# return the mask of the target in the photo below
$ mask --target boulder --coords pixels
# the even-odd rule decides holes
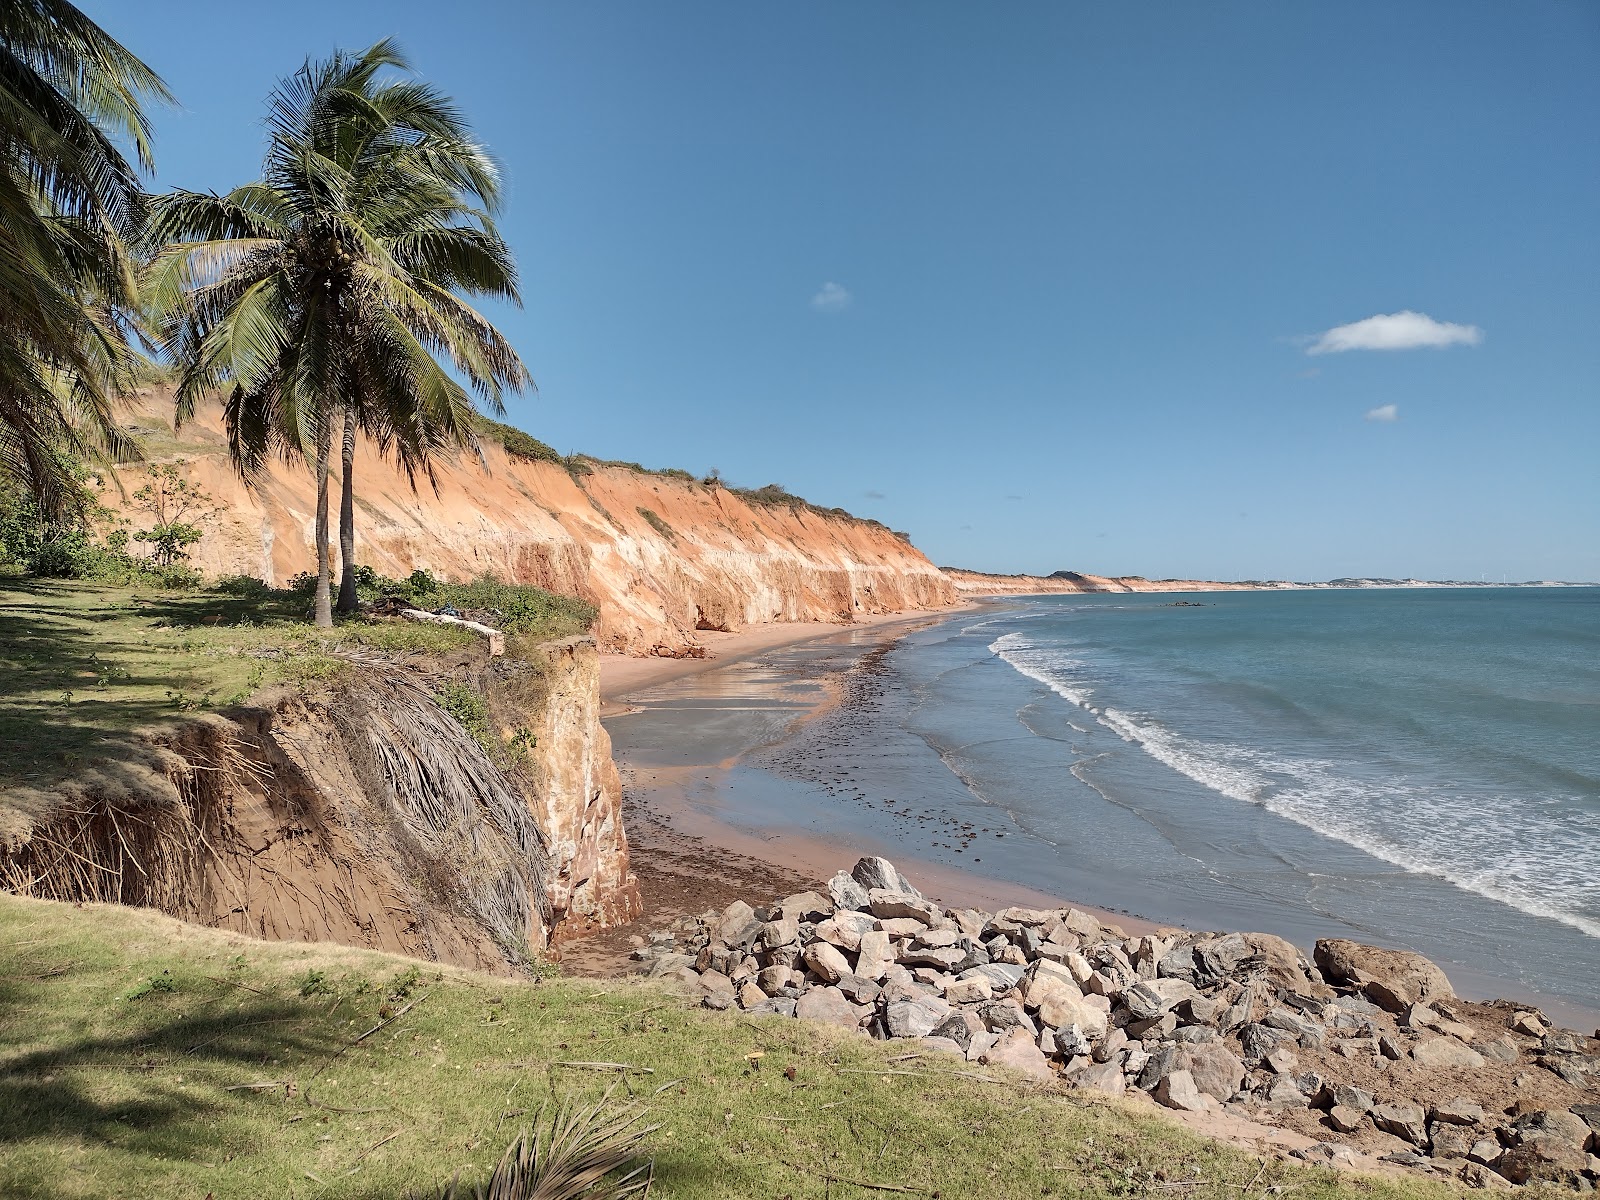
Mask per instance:
[[[1488,1167],[1470,1160],[1460,1171],[1459,1178],[1470,1187],[1482,1190],[1511,1190],[1513,1186],[1509,1181]]]
[[[944,994],[947,1000],[955,1004],[975,1003],[989,1000],[993,994],[993,989],[987,978],[980,975],[960,977],[945,985]]]
[[[951,1013],[951,1005],[940,997],[924,996],[913,1000],[894,1001],[888,1004],[885,1015],[886,1026],[891,1037],[904,1038],[919,1038],[931,1034]]]
[[[888,860],[881,857],[868,857],[860,859],[850,873],[852,879],[869,893],[875,889],[909,895],[921,899],[921,894]]]
[[[1003,1032],[1013,1028],[1025,1028],[1031,1035],[1034,1027],[1023,1011],[1013,1002],[997,1001],[980,1005],[977,1012],[979,1018],[987,1029],[998,1032]]]
[[[1435,1122],[1430,1129],[1429,1154],[1436,1159],[1450,1160],[1467,1159],[1477,1139],[1474,1133],[1469,1129],[1456,1125]]]
[[[1038,1048],[1027,1030],[1020,1028],[1007,1030],[983,1057],[988,1064],[1007,1067],[1034,1078],[1044,1080],[1053,1079],[1053,1073],[1045,1056]]]
[[[1588,1156],[1583,1152],[1552,1138],[1543,1138],[1506,1150],[1495,1165],[1495,1169],[1509,1181],[1519,1184],[1548,1182],[1570,1187],[1585,1186],[1584,1173],[1588,1167]]]
[[[1432,1110],[1431,1117],[1435,1122],[1462,1126],[1473,1125],[1484,1119],[1484,1109],[1476,1102],[1464,1097],[1455,1097],[1438,1103]]]
[[[1245,1061],[1249,1063],[1258,1063],[1276,1051],[1296,1045],[1297,1039],[1292,1033],[1258,1023],[1244,1025],[1240,1032],[1240,1041]]]
[[[1254,954],[1260,957],[1265,978],[1276,989],[1289,991],[1321,1000],[1333,997],[1334,991],[1323,979],[1318,971],[1296,946],[1281,937],[1262,933],[1246,933],[1241,935]]]
[[[893,946],[887,933],[877,930],[869,930],[862,934],[859,941],[859,951],[854,973],[864,978],[876,981],[884,980],[889,968],[895,964]]]
[[[1174,976],[1143,981],[1123,991],[1121,1000],[1136,1020],[1152,1020],[1161,1017],[1182,1001],[1194,998],[1199,994],[1193,984]]]
[[[1375,1127],[1415,1145],[1426,1145],[1428,1141],[1424,1111],[1420,1106],[1408,1103],[1376,1105],[1369,1114]]]
[[[782,917],[776,920],[770,921],[761,927],[759,936],[762,944],[769,950],[799,945],[800,940],[799,921],[792,917]]]
[[[957,1046],[960,1052],[964,1054],[971,1042],[974,1032],[961,1012],[952,1012],[939,1023],[927,1036],[927,1040],[938,1039],[947,1039]]]
[[[933,926],[940,918],[941,914],[937,907],[917,895],[884,889],[871,889],[868,894],[868,911],[881,920],[904,918],[915,920],[924,926]]]
[[[853,1029],[860,1028],[861,1013],[836,987],[811,987],[797,999],[796,1014],[799,1018],[829,1023]]]
[[[1071,1025],[1079,1026],[1091,1040],[1097,1040],[1106,1034],[1108,1026],[1108,1013],[1090,998],[1062,989],[1049,993],[1038,1007],[1039,1019],[1043,1024],[1058,1028]]]
[[[1074,1082],[1079,1089],[1099,1092],[1107,1095],[1118,1096],[1123,1095],[1127,1089],[1126,1078],[1120,1064],[1114,1060],[1103,1064],[1095,1064],[1076,1075]]]
[[[1092,1041],[1077,1024],[1070,1024],[1053,1031],[1047,1026],[1042,1036],[1049,1039],[1049,1045],[1041,1048],[1057,1052],[1068,1058],[1091,1055],[1093,1048]]]
[[[897,953],[896,961],[907,967],[930,967],[942,972],[950,972],[966,959],[966,952],[960,947],[911,947]]]
[[[1429,1068],[1481,1068],[1485,1062],[1483,1056],[1464,1044],[1450,1037],[1434,1037],[1421,1040],[1411,1051],[1412,1058],[1421,1066]]]
[[[741,1008],[750,1011],[767,1000],[768,994],[755,983],[747,981],[740,986],[737,992],[737,999]]]
[[[1454,992],[1444,972],[1429,960],[1415,953],[1369,946],[1343,939],[1322,939],[1316,943],[1314,955],[1316,964],[1329,984],[1357,988],[1372,1001],[1391,1012],[1399,1013],[1422,1001],[1453,998]]]
[[[1310,1048],[1321,1045],[1326,1037],[1326,1030],[1317,1022],[1283,1007],[1271,1009],[1263,1019],[1265,1025],[1291,1034],[1302,1047]]]
[[[792,917],[801,922],[819,922],[833,915],[836,906],[833,901],[812,889],[786,897],[776,908],[784,917]]]
[[[1219,1042],[1203,1042],[1179,1047],[1175,1060],[1177,1067],[1188,1072],[1198,1090],[1224,1102],[1230,1100],[1238,1092],[1246,1073],[1245,1065]]]
[[[841,950],[826,941],[817,940],[807,945],[802,953],[802,957],[809,968],[820,978],[829,983],[836,983],[843,977],[854,973],[852,966]]]
[[[1553,1138],[1579,1149],[1585,1148],[1590,1135],[1590,1125],[1579,1115],[1570,1111],[1552,1110],[1538,1110],[1518,1116],[1511,1127],[1519,1143],[1547,1137]]]
[[[1362,1124],[1366,1116],[1365,1112],[1342,1105],[1334,1105],[1327,1113],[1327,1123],[1335,1130],[1342,1133],[1351,1133],[1357,1130]]]
[[[839,979],[836,985],[843,994],[855,1004],[872,1004],[878,997],[882,990],[878,984],[857,974],[846,974]]]
[[[838,911],[855,911],[864,910],[867,905],[867,889],[846,872],[839,872],[829,882],[828,891]]]
[[[1376,1100],[1372,1094],[1360,1088],[1346,1084],[1327,1084],[1319,1098],[1321,1102],[1330,1106],[1343,1106],[1364,1114],[1375,1106]]]
[[[866,913],[845,910],[838,912],[817,924],[816,936],[842,949],[853,952],[858,950],[861,936],[874,928],[876,919]]]
[[[1215,1109],[1218,1105],[1214,1099],[1199,1090],[1193,1078],[1187,1070],[1174,1070],[1161,1079],[1152,1093],[1156,1100],[1167,1107],[1180,1111],[1193,1112],[1203,1112]]]
[[[1001,963],[989,963],[976,966],[961,973],[957,978],[964,979],[980,976],[987,980],[996,994],[1008,991],[1019,984],[1025,972],[1025,968],[1021,965]]]
[[[744,948],[750,946],[763,923],[758,919],[752,907],[741,900],[737,900],[725,908],[718,919],[713,935],[726,946]]]

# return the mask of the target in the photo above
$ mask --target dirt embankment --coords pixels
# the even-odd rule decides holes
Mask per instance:
[[[736,631],[762,622],[848,621],[862,614],[945,608],[958,602],[954,587],[921,552],[882,525],[796,506],[753,502],[730,490],[679,477],[587,462],[581,470],[510,456],[500,444],[485,437],[482,463],[469,454],[438,467],[436,489],[420,478],[414,490],[404,474],[363,444],[356,459],[358,559],[388,576],[403,577],[419,567],[456,580],[493,572],[504,579],[586,599],[601,611],[596,637],[607,652],[675,655],[695,652],[698,630]],[[274,463],[257,489],[246,488],[228,462],[219,411],[212,405],[174,435],[170,428],[171,399],[159,389],[142,397],[135,425],[155,461],[185,460],[188,474],[222,504],[222,510],[204,523],[204,538],[191,549],[194,565],[211,575],[248,574],[278,585],[314,564],[314,487],[308,469]],[[114,510],[128,505],[109,485],[100,499]],[[139,469],[122,471],[128,492],[139,487]]]
[[[1069,572],[1049,576],[997,575],[946,567],[941,570],[958,593],[967,597],[1016,594],[1160,593],[1214,591],[1260,590],[1263,585],[1251,583],[1172,579],[1151,580],[1138,576],[1111,577]]]
[[[100,762],[48,793],[4,798],[12,814],[28,814],[0,839],[0,888],[51,899],[105,901],[152,907],[191,922],[278,940],[331,941],[501,972],[513,970],[563,935],[635,916],[640,902],[621,823],[621,791],[598,714],[598,656],[592,639],[581,638],[545,645],[530,661],[493,660],[478,649],[453,662],[356,661],[330,687],[279,694],[108,747]],[[436,702],[433,690],[446,678],[460,679],[488,698],[493,722],[521,748],[511,761],[492,760],[471,734]]]

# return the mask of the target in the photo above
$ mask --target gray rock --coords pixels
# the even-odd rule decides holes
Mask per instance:
[[[1168,952],[1160,958],[1156,965],[1157,977],[1181,979],[1193,985],[1198,981],[1198,973],[1194,949],[1192,946],[1181,946]]]
[[[841,911],[863,911],[867,905],[867,889],[846,872],[839,872],[829,882],[828,887],[829,893],[837,909]]]
[[[1469,1129],[1456,1125],[1435,1122],[1430,1128],[1429,1154],[1434,1158],[1445,1160],[1466,1159],[1470,1153],[1476,1140],[1476,1135]]]
[[[1295,1052],[1287,1048],[1281,1048],[1268,1053],[1263,1060],[1267,1068],[1278,1074],[1288,1074],[1293,1072],[1299,1063]]]
[[[1054,1049],[1066,1057],[1085,1056],[1092,1054],[1093,1048],[1091,1041],[1075,1023],[1054,1031],[1053,1035]]]
[[[1320,1103],[1329,1106],[1343,1106],[1364,1114],[1375,1106],[1376,1100],[1372,1094],[1356,1086],[1340,1083],[1330,1083],[1325,1085],[1318,1098]]]
[[[1520,1055],[1517,1045],[1510,1036],[1502,1035],[1496,1038],[1478,1043],[1475,1047],[1486,1059],[1508,1065],[1514,1064],[1519,1061]]]
[[[767,922],[760,929],[760,939],[769,950],[799,945],[800,939],[799,922],[790,916]]]
[[[1553,1138],[1541,1138],[1506,1150],[1496,1164],[1495,1170],[1513,1183],[1522,1184],[1545,1182],[1576,1188],[1587,1184],[1584,1176],[1589,1160],[1585,1153]]]
[[[988,979],[980,975],[964,975],[946,984],[944,992],[945,998],[952,1003],[959,1004],[980,1002],[989,1000],[993,994],[993,988]]]
[[[891,1037],[906,1038],[921,1038],[933,1032],[951,1012],[951,1006],[940,997],[925,996],[917,999],[891,1002],[886,1009],[886,1026]]]
[[[1400,1138],[1415,1145],[1426,1145],[1428,1141],[1424,1110],[1420,1106],[1408,1103],[1377,1105],[1370,1112],[1370,1117],[1377,1128]]]
[[[1145,1020],[1161,1017],[1182,1001],[1191,999],[1198,994],[1193,985],[1184,980],[1174,977],[1143,981],[1123,991],[1122,1002],[1136,1019]]]
[[[1012,1028],[1004,1034],[997,1043],[986,1052],[984,1058],[987,1063],[1009,1068],[1038,1079],[1048,1080],[1054,1077],[1048,1062],[1025,1030]]]
[[[1245,1062],[1258,1063],[1277,1050],[1296,1044],[1297,1038],[1290,1032],[1258,1023],[1244,1025],[1240,1033],[1240,1040]]]
[[[894,965],[894,950],[888,934],[878,930],[869,930],[861,935],[854,973],[862,977],[876,981],[884,980],[890,968]]]
[[[980,976],[988,980],[993,990],[997,993],[1005,992],[1016,986],[1022,978],[1025,968],[1017,964],[990,963],[980,965],[963,972],[957,977],[963,979]]]
[[[1329,984],[1357,987],[1371,1000],[1391,1012],[1398,1013],[1421,1001],[1454,998],[1453,990],[1444,972],[1430,961],[1418,954],[1369,946],[1343,939],[1321,939],[1314,947],[1315,962]]]
[[[1184,1070],[1175,1070],[1166,1075],[1155,1088],[1153,1094],[1156,1100],[1167,1107],[1180,1111],[1202,1112],[1214,1109],[1218,1106],[1214,1099],[1200,1091],[1190,1073]]]
[[[1326,1037],[1326,1030],[1317,1022],[1283,1007],[1278,1007],[1269,1011],[1263,1021],[1268,1027],[1279,1029],[1292,1034],[1301,1046],[1309,1048],[1321,1045]]]
[[[1177,1048],[1169,1044],[1160,1044],[1150,1050],[1148,1059],[1138,1073],[1137,1084],[1141,1089],[1149,1091],[1156,1087],[1172,1070],[1176,1069],[1177,1055]]]
[[[1518,1116],[1511,1127],[1518,1144],[1543,1137],[1553,1137],[1565,1144],[1581,1149],[1586,1147],[1590,1132],[1589,1124],[1581,1117],[1571,1111],[1551,1110],[1539,1110]]]
[[[940,919],[940,912],[935,906],[918,896],[906,893],[881,889],[871,889],[868,894],[868,910],[880,920],[903,919],[912,919],[924,926],[932,926]]]
[[[1222,1102],[1231,1099],[1240,1088],[1246,1073],[1245,1065],[1219,1042],[1179,1046],[1175,1060],[1177,1067],[1188,1072],[1198,1090]]]
[[[797,1000],[789,997],[773,997],[758,1004],[750,1010],[751,1015],[776,1015],[789,1018],[795,1017],[797,1010]]]
[[[855,1004],[872,1004],[882,991],[878,983],[853,973],[842,976],[837,982],[838,989]]]
[[[898,952],[896,960],[903,965],[910,967],[931,967],[943,972],[950,972],[966,957],[965,952],[958,947],[930,948],[917,948],[913,947]]]
[[[1468,1159],[1473,1162],[1491,1166],[1498,1161],[1503,1152],[1503,1148],[1496,1138],[1480,1138],[1474,1141],[1467,1155]]]
[[[874,889],[906,894],[921,899],[921,893],[886,859],[879,857],[869,857],[859,860],[851,872],[851,878],[869,893]]]
[[[1236,933],[1202,942],[1195,947],[1194,956],[1203,976],[1214,982],[1250,974],[1265,967],[1265,959],[1253,949],[1241,934]]]
[[[977,1012],[979,1018],[987,1029],[998,1032],[1003,1032],[1012,1028],[1025,1027],[1032,1034],[1033,1026],[1026,1016],[1015,1004],[996,1001],[980,1005]]]
[[[942,1038],[950,1040],[964,1053],[971,1043],[973,1032],[960,1012],[952,1012],[927,1035],[929,1039]]]

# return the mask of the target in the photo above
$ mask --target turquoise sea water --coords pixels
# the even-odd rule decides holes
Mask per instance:
[[[1203,607],[1176,607],[1171,596],[1062,596],[1018,599],[917,632],[847,673],[856,701],[749,761],[830,796],[834,828],[1073,898],[1191,925],[1274,930],[1305,944],[1320,936],[1351,936],[1415,947],[1467,977],[1500,980],[1589,1007],[1600,1006],[1600,589],[1229,592],[1182,598]]]

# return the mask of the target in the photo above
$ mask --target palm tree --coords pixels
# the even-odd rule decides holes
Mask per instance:
[[[431,87],[384,71],[410,71],[394,42],[385,39],[363,53],[309,61],[268,100],[270,142],[261,179],[222,196],[179,191],[152,200],[151,237],[167,244],[153,262],[147,292],[165,331],[164,347],[180,368],[176,418],[189,419],[199,398],[226,387],[225,419],[233,460],[247,479],[257,478],[271,456],[312,459],[317,480],[318,625],[332,623],[328,490],[335,429],[342,417],[341,608],[354,607],[354,450],[361,432],[398,457],[409,477],[431,472],[436,456],[475,443],[473,399],[439,360],[443,356],[493,411],[503,412],[503,392],[532,384],[526,369],[505,338],[460,293],[519,300],[514,263],[491,218],[499,196],[498,172],[451,102]]]
[[[65,0],[0,0],[0,475],[31,493],[47,513],[58,513],[74,495],[70,465],[76,457],[104,452],[127,456],[133,448],[112,420],[111,401],[131,385],[136,358],[127,341],[136,283],[125,245],[138,235],[144,211],[138,169],[127,161],[114,138],[131,145],[140,167],[151,169],[150,130],[142,102],[171,100],[159,76]]]

